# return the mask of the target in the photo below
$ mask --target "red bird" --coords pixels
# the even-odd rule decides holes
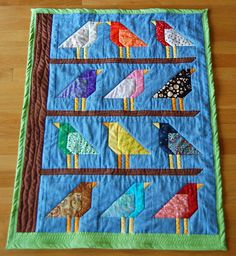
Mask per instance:
[[[140,39],[126,27],[122,24],[119,22],[115,22],[111,21],[113,22],[105,22],[111,27],[110,30],[110,39],[113,43],[119,47],[119,57],[122,58],[123,58],[123,48],[126,47],[126,57],[129,58],[130,58],[130,47],[140,47],[147,46],[147,44],[145,43]]]
[[[170,58],[170,46],[173,47],[173,57],[176,58],[177,56],[177,52],[176,47],[179,46],[193,46],[193,43],[189,40],[187,39],[171,27],[170,25],[163,21],[158,21],[150,21],[155,25],[156,29],[156,37],[159,42],[164,46],[166,47],[166,58]]]
[[[197,211],[198,207],[197,190],[203,186],[203,184],[189,183],[188,183],[180,189],[154,216],[156,218],[175,218],[176,220],[176,234],[180,234],[180,219],[184,219],[184,234],[188,234],[188,219]]]

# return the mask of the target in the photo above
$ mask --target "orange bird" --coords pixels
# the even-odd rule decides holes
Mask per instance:
[[[126,58],[130,58],[130,47],[140,47],[147,46],[147,44],[145,43],[140,39],[126,27],[122,24],[119,22],[115,22],[111,21],[107,22],[106,22],[109,26],[110,24],[110,39],[113,43],[119,47],[119,57],[122,58],[123,58],[123,49],[125,46],[126,50]]]

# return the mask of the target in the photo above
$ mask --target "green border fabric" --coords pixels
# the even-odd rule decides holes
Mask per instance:
[[[224,216],[222,204],[222,185],[220,169],[220,152],[218,140],[217,118],[213,77],[208,19],[208,10],[196,10],[156,9],[122,10],[120,9],[40,9],[32,9],[31,23],[30,28],[27,69],[26,74],[25,90],[18,149],[18,156],[11,214],[6,249],[54,249],[77,248],[102,248],[125,249],[149,249],[172,250],[226,250],[225,235]],[[205,53],[207,64],[208,80],[210,100],[211,116],[211,121],[213,136],[214,156],[216,183],[217,218],[219,231],[219,235],[191,235],[159,234],[136,234],[132,235],[107,233],[16,233],[18,209],[20,197],[20,193],[24,155],[26,131],[28,116],[31,80],[34,56],[34,43],[36,31],[36,13],[60,14],[83,13],[112,14],[111,13],[135,14],[160,13],[173,13],[182,14],[201,13],[205,40]]]

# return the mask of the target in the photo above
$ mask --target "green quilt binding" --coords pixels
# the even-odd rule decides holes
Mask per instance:
[[[49,9],[40,8],[36,9],[32,9],[29,40],[27,69],[26,74],[25,90],[18,149],[18,156],[11,214],[6,249],[55,249],[78,248],[102,248],[125,249],[149,249],[172,250],[226,250],[225,236],[224,217],[222,202],[222,185],[220,167],[220,152],[218,140],[217,118],[213,77],[208,19],[208,10],[172,9],[157,9],[153,8],[149,9],[130,10],[112,9]],[[101,233],[20,233],[16,232],[18,209],[20,197],[20,193],[24,155],[26,131],[27,124],[30,95],[31,80],[34,56],[34,44],[36,29],[36,16],[38,13],[61,14],[83,13],[110,14],[118,13],[127,14],[169,13],[186,14],[198,13],[202,15],[205,43],[205,52],[208,76],[209,96],[211,112],[211,121],[213,137],[214,157],[216,184],[216,203],[219,234],[215,235],[191,235],[159,234],[137,234],[131,235],[127,234]]]

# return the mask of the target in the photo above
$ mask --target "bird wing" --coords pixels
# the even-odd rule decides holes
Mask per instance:
[[[123,194],[115,201],[112,204],[101,216],[102,217],[128,217],[135,209],[135,202],[134,195],[128,194]]]
[[[193,46],[193,43],[189,40],[184,37],[179,33],[177,32],[173,29],[165,29],[165,40],[169,45],[174,46]]]
[[[84,87],[83,89],[80,85],[80,77],[77,78],[73,81],[62,91],[61,91],[57,97],[58,98],[72,98],[74,99],[76,97],[82,97],[82,96],[84,92]]]
[[[187,75],[185,70],[180,71],[177,75],[173,77],[152,97],[157,98],[181,98],[185,97],[188,93],[190,93],[192,89],[191,82],[191,75]]]
[[[119,124],[118,129],[118,140],[117,138],[118,144],[118,148],[122,154],[132,155],[133,154],[150,154],[138,141],[121,126]]]
[[[135,79],[127,78],[127,77],[119,83],[114,89],[107,94],[104,98],[128,98],[135,92],[136,82],[135,84]]]
[[[67,196],[48,213],[47,217],[64,217],[69,215],[70,216],[75,216],[75,214],[81,210],[82,206],[82,199],[81,201],[82,196],[81,193],[69,193]]]
[[[89,34],[89,41],[88,39],[87,43],[85,43],[83,47],[88,47],[92,45],[95,41],[97,38],[97,23],[93,22],[88,22]]]
[[[67,143],[67,149],[73,154],[96,154],[96,152],[94,148],[88,143],[80,133],[76,132],[74,133],[70,133],[68,134]]]
[[[135,79],[136,84],[135,88],[135,92],[129,97],[135,98],[139,96],[144,90],[144,71],[142,70],[134,70],[128,77]]]
[[[121,44],[127,47],[136,47],[147,46],[147,44],[146,44],[133,33],[130,30],[126,29],[119,29],[119,40]]]
[[[188,200],[188,195],[186,194],[176,194],[156,213],[154,217],[157,218],[185,218],[187,215],[189,211]]]
[[[89,27],[88,21],[86,24],[85,24],[74,33],[61,44],[60,44],[58,48],[76,48],[83,47],[90,42]]]
[[[194,155],[199,153],[197,149],[183,137],[178,133],[168,133],[168,147],[174,154],[187,155]]]
[[[80,97],[88,98],[96,89],[96,71],[94,70],[87,70],[83,72],[74,80],[61,92],[59,94],[57,97],[58,98],[72,98],[74,99],[75,97],[82,98]]]

